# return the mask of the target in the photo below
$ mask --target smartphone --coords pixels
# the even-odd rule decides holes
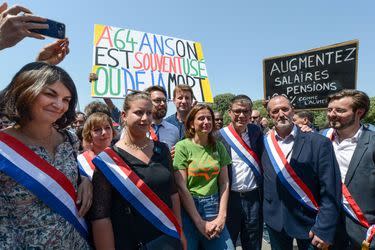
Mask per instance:
[[[46,22],[42,22],[44,25],[44,23],[49,25],[49,28],[47,29],[33,29],[29,31],[34,32],[46,36],[59,39],[64,39],[65,37],[65,24],[48,19],[47,18]]]

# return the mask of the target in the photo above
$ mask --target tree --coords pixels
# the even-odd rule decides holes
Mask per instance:
[[[366,123],[375,124],[375,97],[371,97],[370,100],[370,108],[365,118],[364,119],[364,123]]]
[[[224,126],[225,126],[230,123],[230,118],[227,111],[229,110],[230,102],[230,100],[236,95],[234,95],[230,93],[226,93],[224,94],[220,94],[214,97],[214,98],[213,110],[216,111],[221,112],[219,113],[223,114],[223,120]]]

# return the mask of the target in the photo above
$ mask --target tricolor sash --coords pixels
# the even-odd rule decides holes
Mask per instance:
[[[342,193],[343,207],[346,214],[355,221],[367,229],[366,237],[362,244],[362,249],[369,249],[371,242],[375,235],[375,223],[374,225],[370,225],[360,208],[354,199],[351,195],[348,189],[344,183],[342,183]],[[333,141],[334,137],[333,135],[334,129],[330,128],[325,130],[324,130],[322,134],[328,138],[332,141]]]
[[[330,128],[328,129],[323,130],[322,135],[328,138],[332,141],[334,138],[334,129]]]
[[[275,171],[277,175],[281,182],[291,195],[303,205],[309,209],[317,212],[319,209],[318,203],[316,201],[311,191],[308,187],[297,175],[292,167],[287,160],[278,143],[275,136],[275,132],[273,129],[264,139],[264,144],[270,160]]]
[[[180,238],[181,232],[181,228],[172,211],[147,185],[123,160],[120,156],[118,156],[111,148],[107,148],[97,156],[93,161],[96,167],[100,169],[107,179],[126,200],[141,214],[152,224],[165,234],[176,238]]]
[[[92,179],[95,168],[95,166],[92,162],[92,160],[95,158],[90,153],[89,151],[85,151],[85,152],[77,156],[77,160],[79,165],[79,170],[81,174],[82,175],[88,177],[91,181]]]
[[[29,190],[55,212],[71,223],[80,234],[86,239],[88,234],[87,226],[84,218],[78,216],[78,211],[75,202],[77,197],[74,186],[65,175],[39,156],[28,147],[15,138],[3,132],[0,132],[0,170],[20,184]]]
[[[250,148],[242,138],[235,130],[231,124],[230,125],[224,128],[220,129],[220,132],[224,139],[243,161],[250,167],[257,179],[261,179],[262,175],[262,170],[260,166],[260,162],[258,157],[254,151]]]

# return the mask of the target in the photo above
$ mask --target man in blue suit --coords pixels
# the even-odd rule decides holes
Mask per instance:
[[[275,126],[264,139],[264,150],[261,160],[264,172],[264,193],[263,210],[264,220],[267,226],[273,250],[279,250],[293,249],[292,242],[296,238],[299,249],[311,249],[315,247],[325,249],[333,243],[341,202],[341,188],[340,173],[331,142],[326,138],[316,133],[302,133],[298,127],[293,124],[294,109],[288,99],[283,96],[277,96],[270,99],[267,106],[267,110]]]
[[[363,216],[359,216],[356,212],[354,217],[349,213],[347,209],[343,209],[343,217],[342,221],[338,226],[338,236],[335,245],[335,249],[343,250],[347,249],[354,250],[361,249],[362,242],[366,240],[365,244],[371,249],[375,249],[375,241],[371,243],[370,236],[366,237],[366,233],[369,225],[375,227],[375,132],[369,130],[361,124],[361,120],[365,117],[370,107],[370,102],[369,98],[364,92],[356,90],[343,90],[328,97],[328,102],[327,117],[331,128],[322,132],[331,139],[340,169],[342,181],[349,192],[343,192],[344,196],[350,195],[358,207]],[[345,206],[353,204],[348,202]],[[357,220],[355,217],[363,219]]]

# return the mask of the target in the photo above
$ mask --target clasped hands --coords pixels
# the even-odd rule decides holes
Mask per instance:
[[[224,228],[225,224],[225,219],[221,218],[218,216],[217,218],[211,221],[208,221],[202,220],[198,223],[197,227],[200,232],[208,239],[212,239],[216,237],[218,238],[220,235],[220,234]]]

